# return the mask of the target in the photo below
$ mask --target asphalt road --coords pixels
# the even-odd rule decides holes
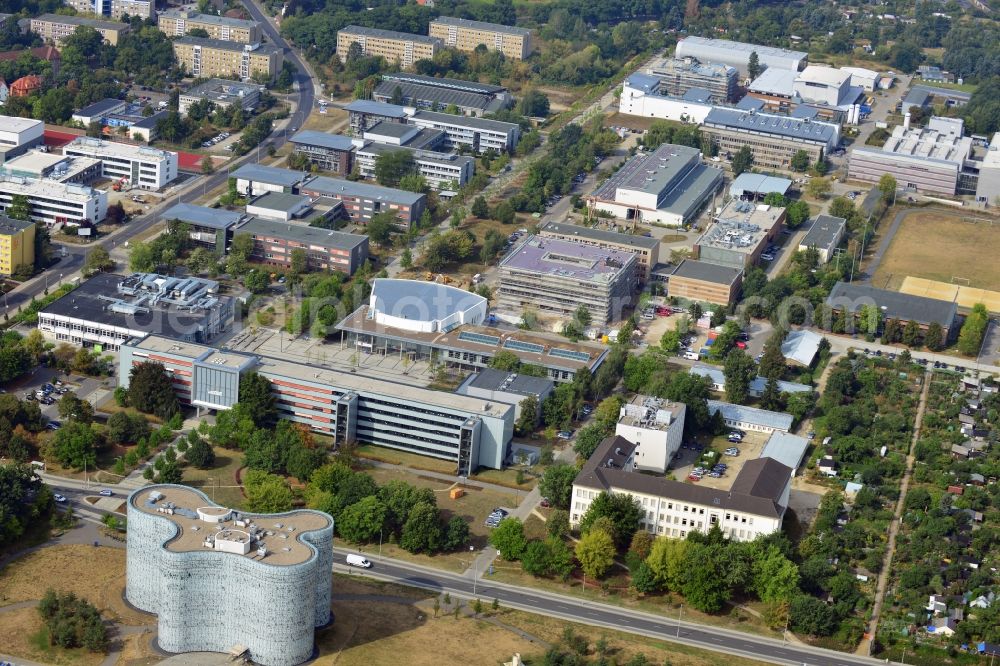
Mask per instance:
[[[209,176],[199,176],[197,182],[201,187],[189,187],[185,193],[169,198],[145,215],[134,218],[120,230],[92,244],[85,246],[53,243],[56,255],[64,255],[59,261],[47,270],[7,294],[4,302],[5,310],[15,311],[17,307],[41,296],[48,286],[54,286],[82,268],[86,254],[96,246],[102,246],[111,251],[113,247],[143,233],[161,220],[159,213],[162,208],[182,202],[189,203],[201,196],[204,192],[221,186],[228,179],[228,170],[221,170]],[[285,58],[297,67],[295,78],[297,90],[292,95],[297,101],[294,112],[290,116],[283,130],[274,132],[264,143],[273,145],[278,150],[286,142],[290,129],[301,127],[311,112],[315,103],[315,88],[307,69],[297,55],[280,35],[275,27],[252,0],[244,0],[244,5],[253,18],[261,24],[264,32],[272,43],[285,49]],[[229,169],[258,159],[258,152],[252,151],[246,155],[229,163]]]
[[[474,583],[472,578],[421,567],[385,558],[372,557],[373,567],[367,571],[343,565],[345,556],[352,551],[335,548],[335,571],[396,582],[441,593],[445,592],[471,599],[478,598],[488,603],[495,598],[504,606],[594,626],[599,626],[703,648],[732,655],[746,656],[770,663],[797,666],[855,666],[859,664],[883,664],[887,662],[752,635],[689,623],[651,614],[628,610],[595,602],[498,583],[484,579]]]

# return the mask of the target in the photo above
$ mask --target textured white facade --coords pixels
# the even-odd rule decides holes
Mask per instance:
[[[264,527],[306,519],[326,527],[289,534],[310,551],[302,562],[283,564],[279,552],[271,560],[227,551],[222,548],[177,549],[177,543],[193,536],[183,533],[193,527],[180,525],[172,517],[149,512],[145,507],[152,491],[176,492],[181,486],[155,485],[135,491],[128,499],[127,575],[126,596],[129,602],[140,609],[158,615],[158,645],[164,650],[176,653],[198,651],[227,652],[236,646],[246,647],[254,663],[270,666],[293,666],[311,658],[314,647],[314,629],[330,622],[333,520],[324,513],[303,510],[265,516],[246,514],[240,517],[260,523]],[[218,525],[202,520],[197,525],[199,535],[216,534]],[[200,492],[183,486],[183,492],[199,495],[205,507],[215,505]]]

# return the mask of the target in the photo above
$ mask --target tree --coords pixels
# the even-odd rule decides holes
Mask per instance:
[[[939,351],[944,348],[944,342],[943,329],[940,324],[936,322],[932,322],[929,326],[924,336],[924,345],[931,351]]]
[[[82,271],[87,278],[95,273],[113,270],[115,266],[115,262],[111,258],[107,250],[102,246],[96,246],[88,253]]]
[[[781,351],[782,344],[786,335],[786,330],[779,328],[774,331],[765,344],[759,367],[758,373],[762,376],[768,378],[782,379],[786,369],[786,364],[784,356]]]
[[[308,259],[306,251],[302,248],[293,248],[290,254],[290,271],[293,276],[299,276],[305,273],[307,269]]]
[[[546,522],[546,529],[549,536],[557,539],[561,539],[568,535],[570,530],[568,511],[556,508],[551,511]]]
[[[88,424],[93,421],[93,407],[89,402],[82,400],[76,396],[75,392],[68,392],[61,397],[57,404],[57,411],[62,419],[73,420]]]
[[[238,400],[239,404],[245,408],[247,414],[252,415],[256,423],[265,428],[271,426],[276,420],[277,412],[272,391],[271,382],[264,376],[256,372],[251,372],[240,378]]]
[[[786,217],[785,224],[790,229],[795,229],[799,227],[809,218],[810,212],[809,206],[805,201],[797,200],[790,202],[786,208]]]
[[[805,172],[809,166],[809,154],[804,150],[799,149],[793,156],[790,162],[791,170],[798,172]]]
[[[495,207],[493,214],[493,218],[505,225],[508,225],[513,223],[515,219],[515,210],[511,204],[507,201],[503,201]]]
[[[172,380],[161,363],[150,361],[133,365],[130,372],[128,395],[129,404],[141,412],[153,414],[161,419],[169,419],[175,412],[179,411],[179,404],[173,388]]]
[[[377,182],[381,185],[389,187],[395,187],[399,185],[401,179],[405,176],[416,172],[417,168],[413,155],[410,151],[402,150],[394,150],[381,153],[376,159],[375,166],[375,175]]]
[[[401,267],[404,269],[408,269],[412,268],[413,264],[413,260],[412,253],[409,247],[405,247],[403,251],[400,258]]]
[[[796,632],[817,636],[826,636],[832,634],[837,625],[834,609],[819,599],[808,595],[800,595],[791,601],[789,609],[790,628]]]
[[[470,536],[469,524],[462,516],[454,515],[448,522],[445,530],[444,537],[443,548],[447,551],[454,551],[464,547],[468,543]]]
[[[760,76],[762,69],[759,61],[759,57],[756,51],[754,51],[749,55],[747,70],[748,78],[752,81]]]
[[[420,502],[411,509],[402,530],[400,541],[400,546],[411,553],[428,552],[435,552],[440,549],[442,542],[442,532],[438,508],[425,502]]]
[[[484,219],[489,217],[489,207],[484,197],[480,195],[475,198],[471,208],[471,214],[478,218]]]
[[[213,174],[215,170],[214,159],[209,155],[207,155],[202,159],[200,169],[202,174],[207,175]]]
[[[798,567],[792,562],[779,550],[777,546],[771,545],[764,554],[758,554],[753,558],[752,571],[752,589],[759,598],[766,603],[789,602],[799,590],[799,574]]]
[[[632,587],[638,592],[645,594],[653,593],[658,589],[659,585],[655,574],[648,564],[643,560],[632,572],[631,581]]]
[[[528,117],[544,117],[548,116],[550,109],[550,102],[547,96],[537,90],[532,89],[525,92],[522,96],[518,106],[518,112],[522,115]]]
[[[398,85],[396,85],[393,90],[392,95],[390,99],[390,103],[401,107],[404,103],[403,93],[401,87]]]
[[[659,586],[678,593],[683,585],[687,570],[687,550],[691,542],[667,538],[658,538],[654,540],[649,556],[645,560],[655,575]]]
[[[245,505],[247,510],[256,513],[279,513],[291,510],[293,499],[292,492],[282,477],[259,470],[249,469],[244,476],[244,490],[246,497]]]
[[[534,576],[544,576],[549,574],[551,570],[551,561],[550,550],[547,543],[542,540],[535,539],[529,542],[525,548],[521,558],[522,566],[523,570],[527,573]]]
[[[56,460],[62,464],[77,470],[82,470],[86,466],[93,467],[96,462],[96,450],[98,438],[96,433],[89,424],[71,420],[56,432],[52,442],[52,452]]]
[[[262,270],[255,269],[247,273],[243,278],[243,284],[251,293],[258,294],[263,293],[270,286],[270,279],[268,273]]]
[[[595,522],[601,518],[608,518],[612,525],[612,535],[615,546],[619,549],[624,549],[629,543],[632,537],[639,527],[640,520],[644,514],[638,502],[632,495],[617,493],[603,492],[593,500],[581,519],[580,524],[580,532],[585,533],[590,531]]]
[[[979,352],[989,324],[989,315],[983,303],[977,303],[966,318],[960,330],[957,345],[958,351],[967,356],[976,356]]]
[[[507,517],[500,521],[499,525],[490,533],[489,541],[491,545],[497,549],[503,559],[507,561],[516,561],[520,559],[527,545],[523,525],[519,519]]]
[[[774,377],[768,377],[765,386],[760,398],[761,407],[768,410],[777,411],[781,411],[782,406],[781,393],[778,384],[779,380]]]
[[[153,246],[149,243],[142,241],[132,241],[129,251],[129,269],[135,272],[154,272],[160,259],[155,255]]]
[[[809,195],[814,198],[821,198],[826,196],[831,190],[831,185],[829,179],[825,178],[813,178],[806,184],[806,190]]]
[[[537,425],[538,421],[538,410],[539,408],[537,396],[533,395],[523,398],[519,404],[520,413],[516,424],[515,425],[517,432],[523,435],[527,434],[533,431]]]
[[[539,485],[540,492],[555,506],[562,509],[568,509],[570,505],[573,483],[577,473],[576,467],[567,463],[558,462],[548,467],[545,472]]]
[[[661,337],[660,343],[661,349],[666,352],[671,353],[676,353],[680,348],[680,334],[676,331],[667,330]]]
[[[607,532],[600,530],[593,530],[583,535],[577,544],[575,550],[575,554],[585,575],[593,579],[598,579],[604,575],[614,562],[615,546],[611,536]]]
[[[743,404],[749,396],[749,390],[750,384],[757,375],[757,366],[753,359],[741,349],[732,349],[726,357],[724,366],[725,390],[728,401],[735,404]]]
[[[489,360],[488,367],[495,369],[511,372],[518,370],[521,364],[520,359],[517,355],[512,352],[505,350],[500,350]]]
[[[341,512],[336,523],[337,530],[341,537],[352,543],[366,543],[372,541],[382,528],[386,513],[386,507],[377,496],[369,496],[348,507]]]
[[[383,211],[372,216],[366,225],[366,229],[371,242],[383,248],[389,241],[398,224],[398,217],[391,211]]]
[[[196,437],[185,453],[185,457],[188,463],[194,467],[200,469],[209,469],[215,464],[215,453],[212,447],[202,437]]]
[[[909,320],[903,329],[901,338],[904,345],[913,348],[919,346],[920,342],[920,327],[914,320]]]
[[[731,164],[734,177],[750,170],[753,164],[754,158],[752,150],[748,145],[743,145],[734,156]]]
[[[881,176],[877,186],[881,194],[882,202],[889,203],[895,199],[897,187],[897,181],[891,174],[886,173]]]
[[[27,196],[18,194],[14,194],[11,198],[11,204],[5,209],[4,214],[8,217],[15,220],[28,221],[30,220],[31,207]]]
[[[717,613],[731,597],[731,590],[725,576],[718,573],[727,569],[724,551],[712,545],[695,543],[687,549],[686,556],[688,569],[681,588],[683,594],[691,606],[705,613]]]

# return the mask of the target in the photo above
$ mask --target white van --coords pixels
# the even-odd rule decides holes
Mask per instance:
[[[683,358],[696,361],[700,358],[698,352],[689,351],[691,352],[685,352]]]
[[[362,556],[357,554],[348,554],[346,558],[346,563],[350,566],[354,566],[364,568],[371,568],[372,563]]]

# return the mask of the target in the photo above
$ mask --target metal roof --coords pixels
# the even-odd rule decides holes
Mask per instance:
[[[424,310],[422,320],[442,320],[457,312],[465,311],[486,304],[486,298],[460,288],[434,282],[387,278],[378,278],[373,281],[370,303],[378,312],[398,317],[405,317],[404,312]]]
[[[594,240],[640,248],[649,249],[659,246],[660,240],[651,236],[638,236],[567,223],[560,223],[551,220],[540,228],[540,233],[548,232],[560,235],[571,235]]]
[[[626,81],[627,86],[640,90],[646,93],[652,93],[660,85],[661,79],[657,77],[637,72],[629,76]]]
[[[843,218],[821,214],[815,218],[808,232],[801,242],[799,246],[813,247],[826,250],[832,249],[831,245],[842,237],[847,221]]]
[[[894,318],[903,321],[915,321],[920,324],[938,323],[946,329],[951,327],[954,322],[957,311],[957,303],[880,289],[865,285],[853,283],[838,282],[834,286],[827,299],[826,303],[836,309],[846,309],[851,312],[857,312],[864,304],[874,304],[881,309],[884,318]]]
[[[692,87],[685,92],[681,97],[682,100],[698,103],[708,103],[715,99],[715,95],[710,91],[706,89],[698,87]]]
[[[530,35],[530,30],[513,26],[471,20],[467,19],[442,16],[431,22],[446,25],[450,25],[484,31],[490,31],[522,36],[526,36]]]
[[[234,229],[234,235],[246,234],[271,236],[328,248],[350,250],[366,242],[368,236],[326,229],[293,222],[288,222],[257,217],[252,217]]]
[[[302,209],[304,204],[308,204],[310,200],[308,196],[281,192],[268,191],[255,198],[248,202],[247,206],[250,207],[273,211],[278,211],[286,214],[293,213]]]
[[[361,182],[323,176],[316,176],[302,183],[301,190],[329,196],[350,196],[412,206],[425,198],[424,194],[417,193]]]
[[[419,111],[411,118],[414,123],[422,121],[467,128],[498,132],[507,135],[518,128],[517,124],[481,118],[460,116],[428,111]]]
[[[777,412],[715,400],[707,400],[708,408],[710,413],[721,412],[724,420],[754,424],[762,427],[786,431],[791,428],[793,421],[793,416],[787,413]]]
[[[120,107],[127,106],[127,102],[119,99],[107,98],[84,107],[72,114],[83,117],[92,117],[102,115]]]
[[[441,88],[458,90],[491,96],[508,92],[506,87],[459,79],[423,75],[405,72],[395,72],[382,75],[382,81],[396,81],[413,83]]]
[[[730,193],[734,196],[738,196],[736,193],[742,194],[744,192],[765,193],[764,194],[775,192],[784,195],[792,185],[792,181],[790,179],[754,173],[746,172],[736,177],[732,182],[729,189]]]
[[[781,353],[786,359],[791,360],[804,366],[810,366],[818,351],[822,336],[814,332],[804,329],[799,329],[788,333],[781,346]]]
[[[675,276],[726,285],[731,285],[742,277],[744,270],[690,259],[684,259],[671,274],[671,277]]]
[[[351,138],[346,136],[311,130],[304,130],[295,134],[289,139],[292,143],[317,146],[334,150],[349,151],[353,150],[353,142]]]
[[[195,46],[200,46],[204,48],[241,52],[248,51],[255,54],[263,54],[272,55],[279,54],[283,52],[282,48],[269,44],[249,44],[209,38],[194,37],[190,35],[185,35],[173,41],[176,44],[187,44]]]
[[[384,80],[373,90],[373,96],[391,99],[395,94],[396,88],[400,90],[403,100],[424,101],[437,104],[443,107],[453,104],[461,109],[474,109],[491,112],[502,108],[503,103],[486,94],[399,80]]]
[[[371,134],[371,135],[388,137],[402,140],[412,134],[418,133],[420,128],[402,123],[385,121],[381,121],[364,131],[365,135]]]
[[[537,377],[489,368],[482,368],[473,378],[469,386],[483,390],[496,391],[538,396],[552,388],[554,382],[547,378]]]
[[[184,203],[179,203],[164,211],[160,217],[166,220],[178,220],[202,227],[218,229],[227,229],[236,223],[243,217],[242,213]]]
[[[405,118],[407,114],[404,107],[396,105],[368,100],[355,100],[342,108],[350,112],[377,115],[388,117],[401,118]]]
[[[546,275],[556,275],[582,282],[609,283],[621,274],[625,267],[637,261],[635,253],[612,248],[603,248],[571,241],[531,235],[522,245],[502,260],[500,266],[504,269],[511,269]]]
[[[778,462],[793,470],[797,469],[801,464],[810,443],[807,439],[796,435],[775,431],[771,435],[761,452],[759,458],[769,458]]]
[[[379,38],[406,41],[410,41],[419,43],[443,45],[443,41],[439,38],[415,34],[354,25],[348,25],[341,29],[338,34],[343,33],[350,35],[360,35]]]
[[[231,173],[231,177],[256,182],[260,182],[287,187],[291,187],[302,182],[309,175],[305,172],[295,171],[287,169],[257,164],[245,164]]]
[[[796,120],[784,116],[760,113],[753,113],[730,108],[714,107],[706,117],[705,124],[719,126],[724,128],[769,134],[803,140],[821,142],[830,145],[837,137],[836,125],[827,123]]]
[[[769,67],[762,72],[758,77],[751,82],[749,89],[752,92],[790,97],[794,95],[794,84],[797,79],[798,72],[793,70],[785,69],[774,67]]]

